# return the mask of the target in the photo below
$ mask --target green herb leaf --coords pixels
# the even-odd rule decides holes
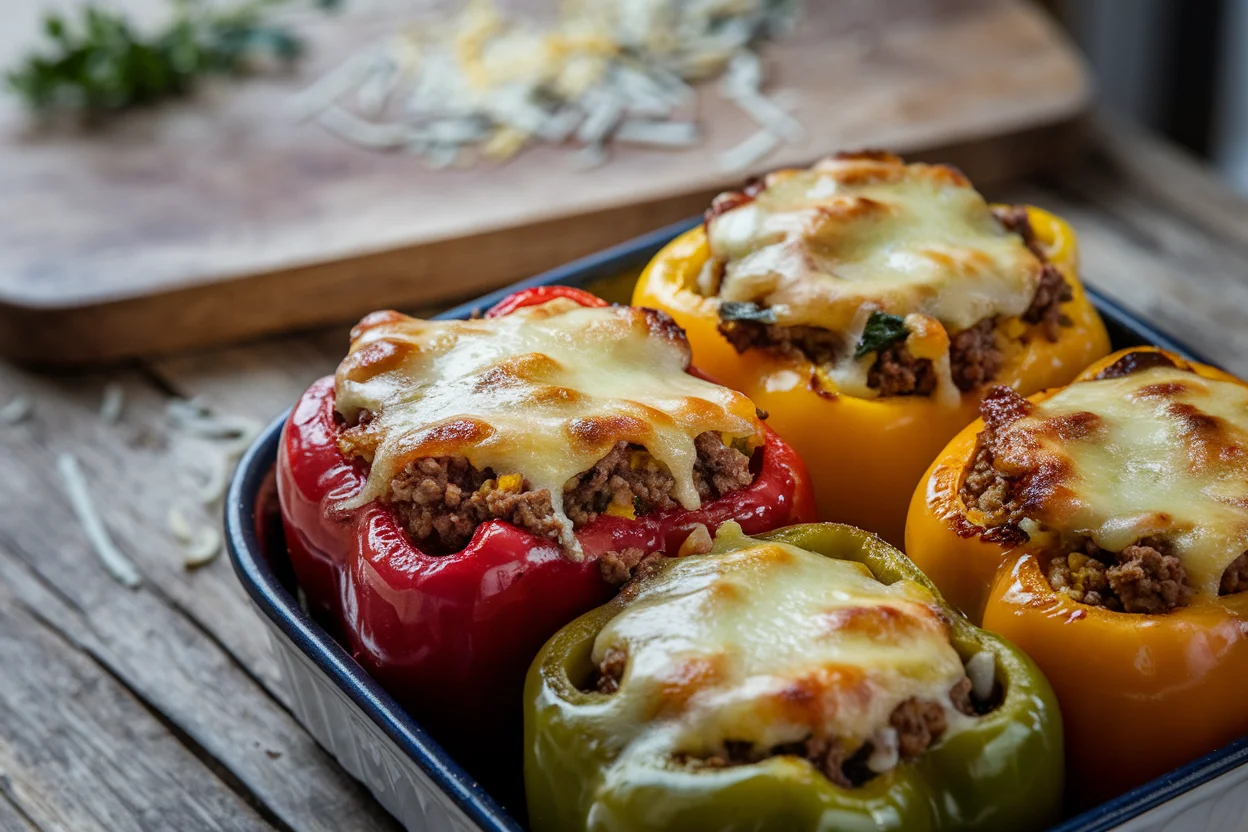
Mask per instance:
[[[761,307],[751,302],[729,301],[722,301],[719,306],[719,317],[724,321],[749,321],[770,324],[774,324],[776,320],[774,309]]]
[[[853,355],[856,359],[861,358],[869,353],[880,351],[892,344],[907,337],[908,332],[905,326],[903,318],[883,312],[875,311],[869,317],[860,340]]]
[[[210,74],[243,75],[266,61],[287,64],[299,58],[304,44],[293,32],[267,21],[272,7],[291,4],[295,0],[244,0],[224,9],[211,8],[195,0],[171,0],[172,20],[163,30],[147,35],[137,32],[124,15],[91,5],[85,6],[78,22],[50,13],[43,23],[49,49],[46,54],[32,54],[5,75],[5,83],[34,111],[65,110],[95,117],[185,94],[200,77]],[[338,6],[338,0],[313,0],[318,7],[328,9]]]

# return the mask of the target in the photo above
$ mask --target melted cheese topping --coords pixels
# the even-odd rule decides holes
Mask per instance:
[[[1221,575],[1233,560],[1248,549],[1248,388],[1236,383],[1206,379],[1185,370],[1161,367],[1143,370],[1121,378],[1075,383],[1035,407],[1030,414],[998,430],[994,464],[1007,475],[1020,476],[1020,495],[1026,514],[1049,531],[1089,536],[1099,546],[1114,553],[1147,536],[1163,537],[1182,563],[1196,592],[1216,596]]]
[[[755,406],[745,396],[687,373],[691,354],[683,331],[659,312],[631,307],[585,308],[568,299],[557,299],[501,317],[460,321],[424,321],[387,311],[367,318],[353,331],[350,352],[336,374],[336,409],[351,423],[365,410],[372,415],[361,430],[344,433],[344,452],[370,461],[368,480],[359,494],[343,503],[344,508],[358,507],[388,494],[393,480],[411,461],[426,457],[462,457],[479,470],[524,475],[533,490],[548,489],[569,551],[579,552],[562,508],[563,488],[570,479],[592,467],[621,441],[642,445],[676,479],[673,495],[687,510],[701,504],[692,475],[697,455],[693,439],[704,431],[720,431],[728,441],[745,437],[752,447],[762,441]]]
[[[764,749],[812,736],[863,742],[884,726],[897,705],[912,697],[940,702],[946,709],[951,730],[967,719],[951,707],[949,691],[966,673],[930,592],[913,582],[879,583],[861,563],[829,558],[784,544],[759,542],[741,535],[736,524],[725,524],[710,555],[681,558],[640,584],[640,593],[598,634],[592,660],[601,662],[609,649],[624,650],[629,659],[613,706],[647,723],[642,729],[670,751],[702,756],[722,752],[724,740],[748,741]]]
[[[899,158],[883,155],[830,158],[807,170],[783,170],[767,175],[764,189],[754,198],[713,217],[708,224],[709,251],[724,268],[717,295],[723,300],[749,302],[773,310],[777,324],[814,326],[844,335],[848,354],[860,339],[871,310],[903,317],[922,314],[954,334],[990,317],[1012,318],[1025,313],[1034,298],[1043,265],[1018,234],[1004,230],[982,197],[960,173],[946,166],[903,163]],[[874,356],[855,361],[849,354],[830,372],[843,390],[859,397],[876,395],[866,387],[866,373]],[[955,400],[948,383],[939,388]]]

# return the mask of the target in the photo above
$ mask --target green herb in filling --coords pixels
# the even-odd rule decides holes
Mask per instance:
[[[749,321],[773,325],[776,321],[774,310],[762,307],[750,302],[730,301],[722,301],[719,306],[719,317],[724,321]]]
[[[878,352],[898,341],[905,339],[908,334],[903,318],[883,312],[875,311],[869,317],[860,340],[855,350],[854,358],[861,358],[871,352]]]

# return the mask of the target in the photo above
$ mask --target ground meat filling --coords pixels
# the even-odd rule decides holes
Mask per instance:
[[[1042,332],[1050,342],[1057,342],[1061,328],[1072,324],[1070,318],[1062,312],[1061,304],[1073,299],[1073,290],[1061,272],[1054,265],[1046,263],[1043,268],[1036,293],[1029,308],[1022,316],[1022,320],[1031,324],[1039,324]]]
[[[858,787],[902,762],[917,759],[944,735],[948,727],[947,711],[940,703],[912,698],[899,704],[889,716],[888,731],[876,733],[885,740],[878,749],[875,739],[859,743],[812,736],[805,740],[762,749],[749,741],[726,739],[723,744],[723,753],[706,757],[677,755],[677,764],[706,768],[719,768],[757,763],[774,756],[788,755],[806,758],[831,781],[845,788]],[[627,650],[612,647],[607,649],[587,688],[605,694],[614,694],[619,690],[628,662]],[[957,712],[971,717],[983,715],[995,709],[1000,701],[996,689],[986,701],[974,698],[972,680],[965,675],[949,692],[949,702]]]
[[[695,437],[695,446],[698,455],[694,470],[694,482],[701,500],[711,500],[744,487],[753,481],[753,475],[750,469],[750,457],[739,450],[724,444],[722,437],[718,434],[707,432]]]
[[[605,582],[613,586],[622,586],[632,579],[635,569],[646,556],[646,552],[639,548],[631,547],[618,551],[609,551],[603,554],[599,561],[600,571]]]
[[[1086,541],[1082,551],[1056,557],[1049,563],[1048,578],[1054,588],[1080,603],[1128,613],[1157,614],[1169,612],[1190,602],[1191,590],[1186,581],[1186,573],[1179,558],[1163,553],[1164,544],[1157,541],[1142,542],[1128,546],[1117,554],[1099,548],[1091,541]]]
[[[466,545],[479,525],[491,520],[503,520],[545,538],[557,541],[563,528],[555,515],[549,490],[530,490],[527,482],[517,474],[498,476],[491,469],[477,470],[461,458],[424,458],[411,463],[394,479],[387,500],[411,538],[441,553],[459,551]],[[674,477],[641,448],[621,442],[591,469],[578,477],[564,492],[564,511],[576,528],[594,520],[614,505],[629,508],[637,516],[679,506],[672,496]],[[694,439],[698,455],[693,478],[701,499],[712,500],[750,484],[753,480],[749,455],[724,444],[719,433],[705,432]],[[637,560],[623,568],[631,571]]]
[[[1164,613],[1191,602],[1191,591],[1180,559],[1164,552],[1165,543],[1152,540],[1140,541],[1116,553],[1101,549],[1088,539],[1076,551],[1052,557],[1047,568],[1047,577],[1054,589],[1067,595],[1078,603],[1131,613],[1149,614]],[[1026,517],[1024,508],[1015,495],[1016,482],[994,467],[994,448],[998,428],[1021,417],[1029,406],[1018,394],[998,387],[987,396],[981,410],[986,428],[978,435],[976,451],[959,493],[963,503],[972,514],[973,522],[988,539],[1023,541],[1028,537],[1018,527]]]
[[[911,698],[898,705],[889,716],[888,731],[876,734],[888,738],[878,747],[874,740],[859,743],[813,736],[805,740],[764,748],[743,740],[725,740],[722,753],[706,757],[678,755],[676,763],[698,768],[718,768],[754,764],[775,756],[794,756],[806,759],[830,781],[843,788],[856,788],[902,763],[918,759],[946,733],[948,726],[947,708],[936,702]],[[956,704],[959,697],[969,704],[962,712],[972,716],[984,712],[970,704],[970,682],[964,678],[950,693],[951,703]],[[613,682],[599,682],[599,690],[606,693],[618,690],[618,675]],[[601,679],[606,679],[607,660],[615,658],[609,654],[603,662]]]
[[[787,326],[742,320],[724,320],[718,326],[719,331],[739,353],[755,348],[765,349],[782,356],[818,364],[831,364],[849,348],[846,338],[837,333],[813,326]]]
[[[988,383],[1000,370],[1004,363],[1004,354],[996,341],[996,319],[986,319],[974,326],[955,334],[950,341],[950,360],[952,379],[960,391],[967,392]],[[879,390],[881,396],[930,395],[936,387],[937,378],[930,359],[915,359],[902,341],[879,352],[876,361],[869,371],[868,386]]]
[[[1050,341],[1057,341],[1060,327],[1072,325],[1070,319],[1062,314],[1060,305],[1074,298],[1072,288],[1058,269],[1047,261],[1047,255],[1034,232],[1027,210],[1023,205],[993,207],[993,213],[1006,230],[1019,234],[1027,246],[1044,265],[1036,293],[1031,304],[1022,317],[1025,322],[1033,324],[1042,324],[1042,330]]]
[[[805,325],[788,327],[751,320],[722,320],[718,329],[740,354],[749,349],[766,349],[780,355],[820,365],[833,363],[852,347],[840,334]],[[1061,328],[1072,324],[1060,306],[1073,299],[1072,288],[1060,270],[1048,262],[1030,224],[1026,210],[1020,205],[993,210],[1005,230],[1021,235],[1026,246],[1044,263],[1034,298],[1021,320],[1034,325],[1051,341],[1058,340]],[[954,384],[964,393],[992,381],[1003,367],[1005,358],[997,334],[997,318],[989,318],[950,336],[950,364]],[[935,390],[937,379],[930,360],[914,357],[901,341],[879,352],[868,374],[868,385],[882,396],[929,395]],[[724,201],[714,212],[715,216],[750,200],[738,194],[740,198]]]
[[[964,392],[977,388],[991,381],[1004,365],[1004,354],[998,345],[996,337],[995,320],[987,319],[952,336],[950,344],[951,372],[955,385]]]
[[[881,350],[868,375],[868,386],[879,391],[882,397],[910,395],[929,395],[937,386],[937,377],[930,360],[915,358],[902,342]]]
[[[1219,595],[1230,595],[1248,591],[1248,551],[1238,557],[1230,564],[1221,577]]]
[[[1128,546],[1116,553],[1099,548],[1092,540],[1085,540],[1071,551],[1052,557],[1045,572],[1052,587],[1079,603],[1128,613],[1145,614],[1165,613],[1190,603],[1193,594],[1180,558],[1168,552],[1165,540],[1149,538]],[[968,512],[968,531],[990,540],[1025,541],[1028,537],[1018,526],[1026,517],[1024,507],[1016,497],[1017,483],[993,466],[997,430],[1024,415],[1031,406],[1015,392],[998,387],[989,393],[980,409],[986,428],[978,434],[975,453],[960,489],[960,497]],[[1225,571],[1220,581],[1221,596],[1248,590],[1248,553],[1241,554]],[[1170,361],[1163,356],[1158,363],[1148,357],[1154,353],[1141,353],[1139,361],[1127,361],[1127,355],[1097,378],[1111,378]]]
[[[628,656],[626,651],[615,648],[608,648],[599,666],[597,680],[594,687],[598,692],[608,694],[618,691],[627,663]]]
[[[679,503],[671,496],[675,483],[670,473],[638,446],[620,441],[613,450],[590,470],[580,475],[576,484],[564,492],[564,511],[577,527],[591,522],[612,506],[631,506],[638,515],[676,507]],[[701,500],[712,500],[748,485],[753,479],[748,456],[735,448],[725,445],[720,434],[705,431],[694,439],[698,456],[692,477]]]
[[[461,458],[424,458],[411,463],[393,481],[388,501],[404,528],[413,539],[428,544],[437,551],[448,552],[458,551],[466,545],[478,526],[489,520],[500,519],[530,531],[540,537],[557,540],[562,527],[555,517],[549,491],[524,491],[518,476],[513,482],[504,477],[501,484],[491,470],[478,471]]]
[[[977,510],[975,521],[986,528],[1016,527],[1025,517],[1021,503],[1012,494],[1012,483],[1004,474],[994,467],[994,454],[995,432],[990,425],[978,435],[975,455],[961,487],[961,499],[966,508]]]

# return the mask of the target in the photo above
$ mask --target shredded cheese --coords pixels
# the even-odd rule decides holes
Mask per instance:
[[[73,454],[67,452],[59,455],[57,462],[59,471],[72,508],[85,534],[92,549],[111,576],[120,583],[130,588],[137,588],[141,583],[141,576],[134,564],[114,543],[97,509],[77,459]]]
[[[1248,550],[1248,389],[1235,382],[1207,379],[1182,369],[1156,367],[1118,378],[1077,382],[1034,406],[1029,414],[996,430],[993,465],[1023,483],[1027,516],[1055,535],[1089,536],[1099,547],[1115,553],[1144,538],[1159,537],[1182,562],[1192,586],[1200,595],[1217,596],[1221,577],[1232,561]]]
[[[764,72],[755,48],[762,42],[791,32],[797,4],[791,0],[580,0],[565,3],[561,17],[547,28],[521,17],[504,17],[492,2],[472,0],[453,18],[408,28],[380,44],[371,45],[296,97],[289,107],[297,119],[313,119],[342,138],[368,148],[403,150],[421,155],[433,167],[446,167],[477,156],[501,162],[535,142],[561,144],[571,139],[582,145],[581,162],[587,165],[602,163],[612,142],[674,148],[693,146],[703,134],[693,115],[696,94],[689,83],[724,74],[720,92],[760,125],[762,132],[720,161],[733,168],[752,164],[781,143],[800,140],[803,127],[784,105],[763,93]]]
[[[849,346],[859,342],[874,311],[905,318],[912,353],[931,360],[938,379],[937,399],[955,405],[962,397],[952,380],[948,360],[950,336],[988,319],[1016,320],[1030,307],[1045,266],[1018,235],[1004,229],[985,200],[958,171],[941,165],[907,164],[893,155],[870,152],[828,158],[807,169],[779,170],[765,176],[762,189],[712,217],[707,225],[709,249],[723,272],[715,293],[721,300],[748,303],[767,309],[775,323],[787,327],[810,326],[841,335]],[[866,383],[874,357],[855,358],[852,348],[824,369],[834,390],[865,399],[879,394]]]
[[[104,423],[110,425],[117,424],[123,415],[124,407],[124,389],[118,382],[110,382],[105,388],[102,396],[99,413],[100,420]]]
[[[366,424],[344,431],[339,443],[346,453],[366,459],[372,466],[363,490],[341,506],[350,509],[387,496],[394,480],[412,461],[427,457],[463,457],[477,469],[498,472],[500,486],[517,486],[526,479],[532,491],[548,490],[566,552],[580,552],[562,505],[564,485],[599,462],[621,441],[644,446],[648,456],[632,458],[639,464],[663,465],[675,481],[672,497],[691,511],[701,506],[693,476],[697,455],[694,439],[703,432],[716,431],[753,448],[761,442],[761,428],[754,405],[743,395],[689,374],[690,348],[682,330],[660,313],[636,307],[587,308],[567,299],[556,299],[497,318],[456,321],[422,321],[391,312],[371,315],[354,330],[351,350],[336,374],[336,408],[350,424],[367,411]]]
[[[885,586],[858,562],[829,558],[785,544],[752,540],[731,523],[720,528],[711,555],[676,559],[656,576],[639,584],[634,598],[598,633],[591,656],[596,665],[610,652],[624,652],[628,663],[604,719],[646,715],[647,723],[633,728],[648,738],[633,745],[702,757],[721,755],[726,741],[743,741],[765,749],[814,737],[874,742],[873,769],[883,771],[896,765],[896,735],[888,735],[889,716],[899,704],[913,697],[944,708],[952,734],[969,719],[954,709],[949,692],[966,674],[933,595],[920,585],[903,580]]]
[[[0,425],[17,425],[29,418],[34,411],[34,401],[29,395],[19,395],[7,402],[0,410]]]
[[[176,541],[184,545],[190,543],[194,536],[194,532],[184,514],[179,506],[174,505],[168,510],[167,521],[170,532],[174,537]]]
[[[186,569],[191,570],[200,568],[214,561],[219,555],[222,545],[222,537],[220,532],[212,526],[206,526],[199,529],[195,536],[187,545],[183,562]]]

